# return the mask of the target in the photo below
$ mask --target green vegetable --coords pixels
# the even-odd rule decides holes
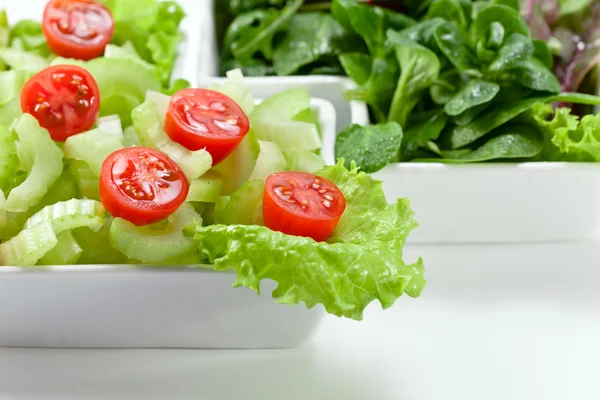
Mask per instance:
[[[50,222],[46,221],[29,228],[22,230],[20,233],[4,243],[0,244],[0,266],[34,266],[40,258],[53,249],[58,243],[57,239]]]
[[[191,181],[188,195],[186,201],[191,202],[214,203],[219,199],[223,185],[223,181],[221,177],[214,173],[209,172],[200,178]]]
[[[263,225],[262,216],[262,203],[264,191],[264,180],[249,180],[229,196],[227,200],[223,199],[217,204],[220,211],[215,211],[215,222],[221,224],[233,225],[237,224],[242,225]]]
[[[83,161],[88,165],[95,176],[99,178],[102,165],[105,159],[112,153],[124,147],[122,140],[117,136],[109,134],[101,129],[95,129],[90,131],[69,137],[64,144],[63,149],[66,158]]]
[[[372,125],[364,127],[357,125],[353,125],[349,126],[340,132],[337,138],[335,149],[336,158],[342,158],[346,160],[345,166],[350,169],[353,161],[360,166],[361,170],[368,173],[376,172],[389,163],[397,159],[401,144],[403,135],[402,128],[396,122],[391,122],[386,124]]]
[[[56,235],[57,243],[53,249],[48,252],[38,261],[38,265],[72,265],[77,263],[83,251],[75,239],[70,231],[66,231]]]
[[[416,226],[407,199],[401,199],[395,204],[388,204],[380,183],[354,168],[348,172],[340,161],[337,166],[327,167],[317,174],[333,181],[346,196],[347,208],[334,233],[327,243],[315,241],[309,238],[290,236],[255,225],[214,225],[206,227],[197,224],[194,236],[200,253],[205,254],[216,270],[236,270],[238,275],[233,287],[245,286],[259,293],[261,279],[272,279],[279,285],[272,295],[278,303],[287,304],[305,303],[308,309],[322,303],[328,312],[337,315],[360,320],[367,305],[377,298],[385,309],[390,307],[403,292],[413,297],[419,296],[425,284],[422,260],[409,266],[402,261],[402,250],[408,234]],[[294,273],[290,274],[291,265]]]
[[[181,232],[185,226],[194,223],[202,224],[202,220],[196,213],[191,205],[184,202],[177,211],[168,218],[168,224],[164,229],[160,223],[156,226],[137,227],[128,221],[120,218],[115,218],[110,227],[110,242],[114,248],[120,251],[128,258],[138,260],[145,263],[161,264],[175,261],[188,255],[194,251],[196,245],[192,239],[184,236]]]
[[[15,174],[16,175],[19,164],[16,152],[17,152],[16,145],[13,134],[7,129],[4,126],[0,125],[0,190],[8,193],[11,188],[12,190],[12,185]]]
[[[256,180],[254,179],[263,180],[273,173],[283,171],[286,165],[286,160],[279,147],[275,143],[258,140],[260,151],[254,168],[248,180]]]
[[[36,119],[28,114],[23,114],[13,127],[19,139],[19,152],[29,161],[25,164],[31,164],[25,181],[11,191],[8,196],[5,206],[7,211],[22,212],[39,203],[48,190],[61,175],[63,166],[62,159],[64,154],[51,139],[47,131],[41,127]]]
[[[60,202],[47,206],[39,212],[35,214],[26,221],[24,228],[27,229],[44,222],[50,222],[56,234],[59,234],[65,231],[85,226],[94,231],[98,231],[104,224],[105,209],[99,201],[83,199],[84,200],[72,199],[64,202]]]
[[[445,104],[444,109],[448,116],[456,116],[472,108],[489,102],[497,95],[500,90],[500,86],[498,84],[481,80],[472,80],[457,93]]]

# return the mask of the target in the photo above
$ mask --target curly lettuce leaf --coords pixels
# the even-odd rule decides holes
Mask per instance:
[[[531,111],[532,116],[544,136],[544,142],[543,159],[549,161],[579,161],[583,162],[600,161],[600,114],[583,116],[580,121],[578,116],[571,114],[571,109],[563,107],[553,110],[550,104],[537,103]]]
[[[324,168],[318,175],[333,181],[346,196],[347,208],[334,233],[326,242],[317,242],[310,238],[286,235],[261,226],[251,225],[215,225],[204,227],[196,225],[194,235],[200,253],[205,255],[216,270],[237,270],[237,277],[233,287],[244,286],[260,293],[260,281],[268,278],[279,284],[272,294],[278,303],[291,305],[304,302],[309,309],[321,303],[330,314],[361,320],[365,306],[378,299],[383,308],[389,308],[403,292],[412,297],[419,297],[425,285],[424,268],[421,258],[412,265],[405,264],[402,258],[402,251],[409,232],[417,226],[408,199],[399,199],[396,204],[388,204],[380,182],[361,172],[353,165],[351,170],[347,170],[342,159],[337,165]]]

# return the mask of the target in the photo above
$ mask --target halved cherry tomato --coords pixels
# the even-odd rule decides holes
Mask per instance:
[[[125,219],[138,226],[156,223],[166,218],[178,209],[185,200],[189,190],[189,184],[183,172],[175,162],[161,152],[152,149],[141,147],[131,147],[124,149],[118,150],[107,157],[102,166],[100,180],[100,199],[107,212],[113,216]]]
[[[214,166],[226,158],[237,146],[248,132],[250,127],[248,118],[236,102],[224,94],[215,91],[203,89],[183,89],[174,94],[171,99],[164,123],[164,130],[172,140],[193,151],[205,148],[211,154]]]
[[[42,28],[50,49],[56,54],[63,57],[87,60],[101,56],[107,44],[111,41],[114,31],[114,20],[109,10],[102,4],[95,0],[50,0],[46,6],[43,16]]]
[[[270,229],[292,235],[310,237],[317,241],[324,241],[332,234],[346,208],[346,201],[344,195],[334,183],[324,178],[312,174],[301,172],[281,172],[272,174],[267,177],[263,199],[263,217],[265,225]]]
[[[90,73],[81,67],[70,65],[57,65],[45,69],[35,75],[27,81],[22,90],[20,99],[22,112],[31,114],[37,119],[41,126],[48,130],[53,140],[62,141],[73,135],[90,129],[94,124],[98,116],[100,104],[99,90],[96,82]]]

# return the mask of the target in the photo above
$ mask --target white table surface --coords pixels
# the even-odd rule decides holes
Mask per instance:
[[[368,309],[363,322],[327,318],[313,340],[302,349],[263,351],[0,349],[0,399],[180,399],[309,400],[535,400],[600,399],[600,286],[600,245],[591,243],[517,246],[421,247],[408,249],[408,259],[422,253],[426,258],[429,285],[420,299],[403,298],[391,309],[384,311],[377,305]]]

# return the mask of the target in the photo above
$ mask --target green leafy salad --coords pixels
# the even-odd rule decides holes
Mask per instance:
[[[34,267],[47,265],[114,264],[187,265],[236,273],[234,287],[244,286],[259,293],[261,280],[269,279],[278,283],[272,297],[284,305],[304,302],[309,309],[320,303],[332,314],[360,320],[367,305],[377,299],[385,309],[404,293],[417,298],[425,286],[423,262],[406,265],[401,254],[409,232],[417,226],[407,198],[388,203],[380,183],[358,169],[355,163],[326,166],[320,156],[321,138],[318,110],[312,108],[309,94],[305,88],[290,89],[260,101],[252,97],[239,68],[227,72],[227,82],[207,89],[188,88],[184,81],[171,80],[183,11],[173,2],[119,0],[100,2],[93,0],[50,0],[40,23],[23,20],[10,27],[4,12],[0,17],[0,266]]]
[[[349,126],[340,132],[336,145],[336,157],[346,159],[346,168],[354,160],[364,172],[376,172],[390,163],[402,161],[427,161],[451,163],[498,161],[600,161],[600,115],[593,115],[594,106],[599,106],[597,71],[600,54],[600,10],[591,1],[536,1],[500,0],[482,1],[456,0],[359,2],[355,0],[309,1],[254,0],[250,1],[223,0],[221,8],[221,63],[223,70],[235,66],[252,75],[347,75],[358,86],[346,92],[345,99],[367,102],[375,126]]]

